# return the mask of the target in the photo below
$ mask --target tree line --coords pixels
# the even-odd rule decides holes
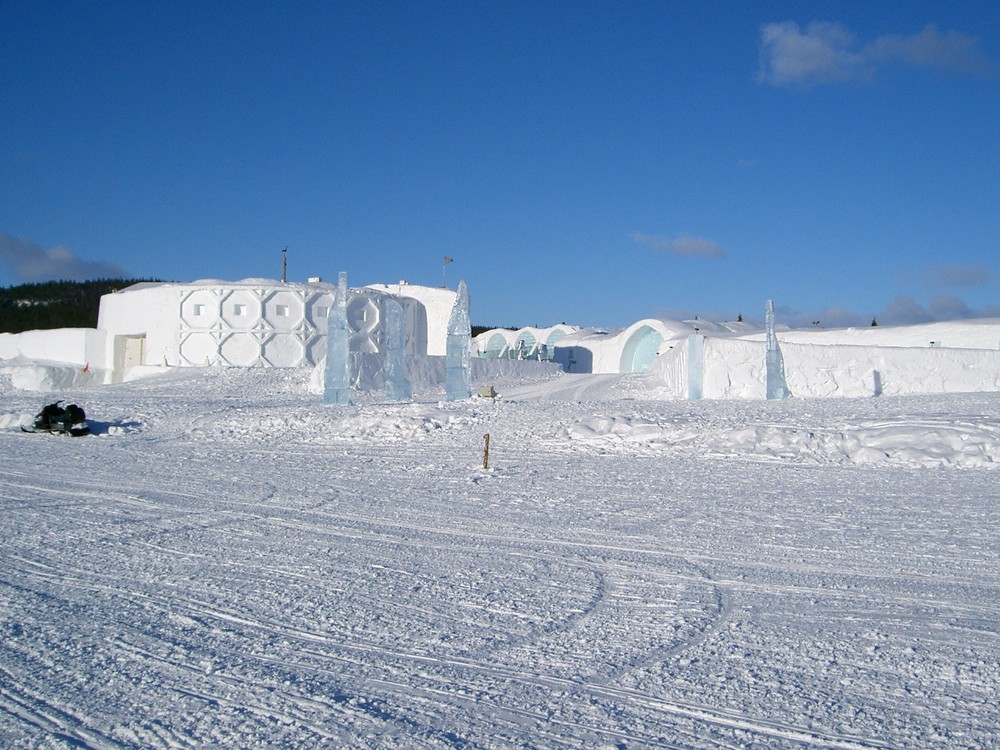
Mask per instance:
[[[31,330],[66,328],[97,328],[100,296],[143,281],[156,281],[151,279],[126,279],[119,278],[82,281],[52,281],[24,284],[0,289],[0,332],[16,333]]]

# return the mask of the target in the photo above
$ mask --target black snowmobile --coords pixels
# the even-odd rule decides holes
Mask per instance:
[[[61,400],[44,407],[35,418],[32,430],[22,426],[22,430],[26,432],[46,432],[78,436],[89,434],[90,429],[86,422],[86,416],[83,408],[75,404],[69,404],[63,408]]]

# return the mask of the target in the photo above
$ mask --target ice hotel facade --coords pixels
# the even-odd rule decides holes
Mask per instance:
[[[204,280],[187,283],[138,283],[101,298],[97,329],[65,329],[0,335],[0,358],[59,362],[83,366],[105,382],[119,382],[131,367],[143,366],[172,367],[209,366],[258,367],[314,367],[325,355],[327,316],[332,306],[337,286],[315,279],[303,284],[263,279],[248,279],[236,282]],[[351,352],[377,358],[385,352],[385,303],[390,296],[398,300],[404,310],[407,356],[444,356],[446,347],[448,319],[456,297],[454,290],[399,283],[349,289],[347,307]]]

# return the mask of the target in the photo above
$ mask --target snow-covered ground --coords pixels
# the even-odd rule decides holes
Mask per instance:
[[[550,369],[496,383],[502,399],[448,403],[424,386],[411,403],[324,406],[303,370],[182,369],[119,385],[50,394],[21,391],[0,378],[0,746],[7,748],[440,748],[973,748],[996,747],[1000,729],[1000,393],[837,399],[675,401],[650,399],[641,376],[557,375]],[[22,434],[18,428],[55,397],[84,405],[95,434],[82,438]],[[490,434],[490,468],[482,468],[485,434]]]

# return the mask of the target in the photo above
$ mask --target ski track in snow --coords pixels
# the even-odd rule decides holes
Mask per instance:
[[[16,428],[41,407],[37,394],[5,393],[0,474],[0,746],[14,748],[389,747],[971,748],[992,746],[1000,732],[1000,546],[996,535],[998,396],[989,394],[894,399],[704,403],[646,401],[623,377],[568,377],[509,388],[501,400],[443,404],[426,395],[413,403],[327,407],[307,391],[302,372],[193,371],[75,394],[97,426],[91,437],[27,436]],[[491,434],[491,469],[481,469],[483,434]]]

